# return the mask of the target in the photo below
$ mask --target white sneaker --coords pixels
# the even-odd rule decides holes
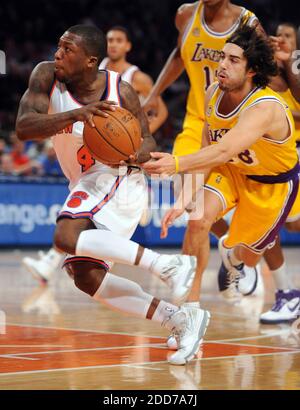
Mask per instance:
[[[22,262],[25,267],[29,270],[34,277],[40,281],[44,282],[48,282],[51,277],[59,266],[61,262],[63,255],[55,250],[56,249],[51,248],[47,253],[40,251],[38,253],[40,260],[33,259],[35,258],[27,257],[23,258]]]
[[[270,310],[260,315],[260,323],[265,324],[277,324],[281,323],[292,322],[298,318],[300,314],[300,291],[295,289],[287,291],[278,290],[275,295],[275,303]]]
[[[174,334],[171,334],[167,339],[166,344],[168,349],[171,350],[178,350],[178,346],[177,341]],[[189,307],[200,308],[200,303],[198,302],[187,302],[183,304],[183,307]]]
[[[177,341],[174,334],[171,334],[167,339],[166,344],[168,349],[171,350],[175,351],[178,350],[178,346]]]
[[[218,281],[219,289],[223,297],[232,303],[238,303],[242,300],[242,295],[238,288],[239,281],[243,268],[243,264],[236,266],[233,265],[230,260],[229,253],[230,249],[224,247],[223,243],[227,236],[228,235],[224,235],[218,242],[218,248],[222,259],[222,263],[218,273]]]
[[[260,296],[264,295],[264,286],[262,277],[260,264],[258,264],[254,267],[250,267],[244,264],[242,271],[241,269],[238,285],[238,290],[245,296],[251,295]]]
[[[158,273],[160,277],[168,286],[172,292],[172,302],[177,305],[181,305],[187,297],[191,289],[196,272],[197,260],[196,256],[180,255],[160,255],[154,262],[151,267],[151,271]]]
[[[198,308],[187,307],[183,307],[173,314],[164,325],[175,334],[178,346],[178,350],[168,358],[168,363],[175,365],[185,365],[193,359],[198,352],[211,317],[209,312]]]

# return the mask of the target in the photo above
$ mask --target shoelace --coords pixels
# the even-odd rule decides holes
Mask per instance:
[[[173,332],[175,338],[177,342],[179,348],[181,348],[181,346],[180,342],[182,338],[186,333],[186,332],[190,330],[189,323],[187,323],[180,329],[174,329]]]
[[[233,297],[237,292],[237,285],[239,278],[239,274],[236,273],[234,269],[232,269],[228,271],[227,277],[227,281],[228,289],[232,295]]]
[[[273,311],[277,312],[282,308],[284,304],[288,302],[288,299],[287,299],[283,296],[280,295],[276,297],[276,300],[274,304],[271,309]]]

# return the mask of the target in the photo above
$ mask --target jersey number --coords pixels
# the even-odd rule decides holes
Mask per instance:
[[[207,66],[206,66],[202,69],[204,69],[205,81],[205,92],[214,80],[215,82],[215,79],[217,75],[217,71],[216,69],[214,77],[213,75],[210,68]]]
[[[92,156],[84,144],[78,151],[77,154],[77,160],[78,162],[81,166],[81,171],[84,172],[88,170],[89,168],[95,164],[95,160]]]
[[[238,163],[239,161],[243,162],[243,163],[251,166],[256,165],[258,165],[259,162],[253,150],[246,150],[244,151],[237,155],[238,156],[229,161],[230,162],[234,163]]]

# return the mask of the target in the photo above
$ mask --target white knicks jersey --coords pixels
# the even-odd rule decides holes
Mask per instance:
[[[140,69],[135,65],[131,65],[128,69],[124,71],[121,75],[122,80],[128,82],[131,86],[132,84],[133,76],[136,71],[140,71]],[[109,58],[107,57],[103,59],[99,66],[99,69],[106,69],[106,67],[109,61]]]
[[[80,179],[83,175],[92,174],[96,172],[106,173],[118,175],[119,169],[110,167],[94,159],[88,151],[83,142],[83,134],[84,122],[78,121],[68,126],[52,137],[53,145],[60,165],[66,177],[70,182],[70,188],[77,184]],[[55,80],[50,95],[50,102],[48,112],[50,114],[55,114],[77,109],[83,106],[71,94],[67,89],[64,83]],[[119,91],[120,75],[112,71],[104,70],[106,77],[106,87],[101,99],[102,100],[116,101],[116,105],[121,106],[121,100]]]

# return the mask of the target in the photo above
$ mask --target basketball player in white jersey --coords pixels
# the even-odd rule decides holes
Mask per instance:
[[[117,72],[121,74],[122,80],[128,82],[135,90],[138,94],[141,101],[148,95],[153,86],[153,82],[149,75],[144,73],[135,65],[130,64],[126,59],[126,55],[130,51],[132,46],[128,32],[126,28],[119,26],[113,26],[107,33],[107,55],[100,64],[99,69],[108,69]],[[39,281],[48,282],[55,272],[61,265],[64,255],[53,246],[47,253],[39,252],[40,259],[31,258],[27,256],[23,258],[22,263]],[[148,115],[149,127],[152,134],[161,126],[168,116],[168,111],[166,106],[160,96],[157,100],[158,111],[156,115]]]
[[[16,123],[16,133],[21,140],[42,140],[52,137],[53,145],[62,169],[69,181],[70,193],[58,217],[54,243],[57,248],[68,254],[64,266],[78,288],[92,297],[113,309],[142,318],[156,321],[176,334],[179,350],[167,359],[171,364],[182,365],[192,360],[197,352],[209,321],[209,312],[194,307],[180,308],[174,302],[182,303],[189,291],[195,275],[196,257],[183,255],[162,255],[140,246],[130,239],[140,219],[147,192],[145,178],[140,168],[130,166],[110,167],[95,160],[83,144],[83,130],[85,121],[93,127],[93,115],[108,116],[105,110],[115,110],[114,105],[120,105],[132,112],[140,121],[143,141],[140,149],[134,156],[137,165],[147,161],[156,144],[149,131],[148,122],[139,102],[137,94],[129,84],[121,80],[120,75],[112,71],[98,70],[99,63],[106,53],[106,40],[102,32],[94,26],[78,25],[68,29],[60,38],[54,62],[44,62],[37,65],[31,75],[28,88],[21,100]],[[159,300],[145,292],[137,283],[109,273],[110,265],[115,262],[140,266],[161,279],[171,288],[174,304]]]
[[[132,47],[128,30],[124,27],[120,26],[114,26],[108,31],[106,36],[107,40],[107,56],[100,64],[99,69],[107,69],[118,72],[121,76],[123,81],[127,82],[132,86],[139,96],[141,102],[147,97],[153,86],[153,82],[150,76],[140,70],[139,67],[128,62],[126,58]],[[157,99],[158,110],[156,116],[150,115],[148,116],[150,132],[153,134],[165,121],[168,115],[168,111],[166,106],[160,96]]]

